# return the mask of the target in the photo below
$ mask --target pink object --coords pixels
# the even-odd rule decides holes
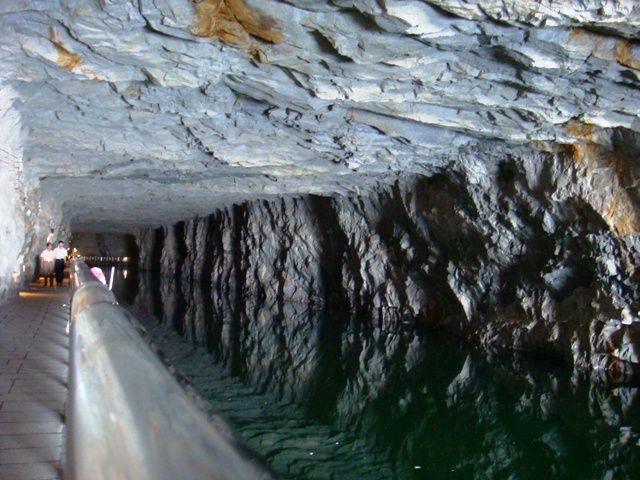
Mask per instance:
[[[100,281],[102,284],[106,285],[106,278],[102,270],[98,267],[91,267],[90,271],[96,279]]]

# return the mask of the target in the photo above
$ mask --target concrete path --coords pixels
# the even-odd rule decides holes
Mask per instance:
[[[63,454],[64,434],[64,413],[67,391],[68,338],[65,329],[69,313],[69,288],[45,287],[34,285],[19,296],[0,305],[0,479],[40,480],[61,478],[61,459]]]

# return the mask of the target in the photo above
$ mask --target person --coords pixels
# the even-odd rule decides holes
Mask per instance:
[[[49,282],[49,286],[53,287],[55,256],[53,252],[53,245],[51,242],[47,242],[46,247],[41,253],[39,257],[40,259],[40,272],[44,279],[44,286],[46,286]]]
[[[63,285],[64,270],[65,266],[65,261],[68,255],[68,252],[66,248],[64,248],[64,241],[59,241],[57,247],[53,251],[55,258],[55,263],[54,267],[56,280],[56,284],[59,286]]]

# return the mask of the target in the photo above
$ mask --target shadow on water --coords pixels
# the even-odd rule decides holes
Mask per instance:
[[[487,357],[452,338],[431,332],[421,332],[381,311],[367,318],[306,309],[301,305],[281,304],[254,306],[216,296],[201,286],[170,288],[171,279],[154,280],[143,274],[122,276],[115,293],[143,322],[154,341],[250,447],[263,456],[282,478],[329,479],[541,479],[632,479],[640,472],[640,411],[637,388],[625,387],[609,389],[573,379],[571,369],[549,362],[503,356]],[[176,311],[184,312],[177,328],[174,315]]]

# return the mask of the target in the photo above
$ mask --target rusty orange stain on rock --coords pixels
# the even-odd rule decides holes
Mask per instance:
[[[57,50],[57,56],[56,63],[61,67],[71,71],[83,62],[82,57],[79,55],[70,51],[59,38],[56,30],[50,27],[49,30],[49,38]]]
[[[100,79],[94,70],[89,67],[85,65],[84,65],[79,68],[79,71],[87,76],[90,80],[99,81]]]
[[[574,120],[569,120],[565,126],[565,130],[570,134],[574,136],[584,138],[593,141],[593,137],[594,131],[593,125],[587,123],[581,122]]]
[[[604,213],[603,217],[612,221],[614,227],[618,234],[623,235],[640,233],[640,220],[637,209],[631,201],[626,192],[619,190],[615,190],[612,194],[610,199],[604,207]]]
[[[191,31],[195,36],[214,38],[229,44],[242,45],[249,45],[251,36],[273,43],[278,43],[282,41],[282,33],[276,29],[276,20],[246,5],[244,0],[193,0],[195,10],[197,18],[197,24],[192,27]]]
[[[593,166],[593,160],[598,154],[599,146],[595,140],[596,136],[593,125],[572,120],[565,125],[565,130],[571,135],[577,138],[576,142],[570,144],[571,153],[570,157],[577,162],[587,161],[589,169]]]
[[[640,70],[640,60],[638,57],[638,44],[627,39],[623,39],[592,32],[579,27],[572,27],[569,31],[569,42],[575,45],[580,45],[589,48],[592,55],[610,61],[617,61],[618,63],[631,69]]]
[[[573,41],[579,42],[583,42],[589,39],[593,39],[593,33],[589,32],[583,28],[579,27],[571,27],[569,30],[569,39]]]
[[[249,55],[257,62],[264,63],[267,61],[267,57],[265,53],[260,46],[254,43],[252,43],[249,48]]]
[[[640,60],[638,60],[634,57],[632,48],[633,44],[628,40],[623,40],[621,39],[616,42],[615,52],[617,61],[621,64],[628,67],[636,70],[640,70]]]
[[[572,27],[569,31],[569,38],[570,42],[576,44],[588,47],[593,55],[601,56],[602,52],[600,51],[606,37],[602,35],[594,33],[579,27]]]
[[[575,120],[571,120],[565,124],[565,131],[579,140],[588,144],[596,143],[596,137],[593,125],[587,123],[581,122]]]
[[[632,174],[625,165],[624,154],[615,148],[597,142],[599,131],[595,126],[575,121],[570,121],[565,126],[565,131],[577,138],[575,142],[569,144],[562,150],[563,156],[570,158],[584,177],[588,177],[590,186],[595,179],[601,186],[600,191],[591,191],[585,192],[592,206],[618,234],[623,235],[640,233],[640,206],[628,190],[633,187],[631,178]]]
[[[607,167],[611,168],[612,174],[615,178],[615,189],[612,196],[611,208],[615,210],[614,218],[616,219],[616,230],[621,234],[625,234],[640,233],[640,205],[638,205],[638,196],[632,192],[637,192],[638,171],[635,159],[630,157],[614,146],[614,148],[610,155],[606,156],[604,160],[608,161]]]

